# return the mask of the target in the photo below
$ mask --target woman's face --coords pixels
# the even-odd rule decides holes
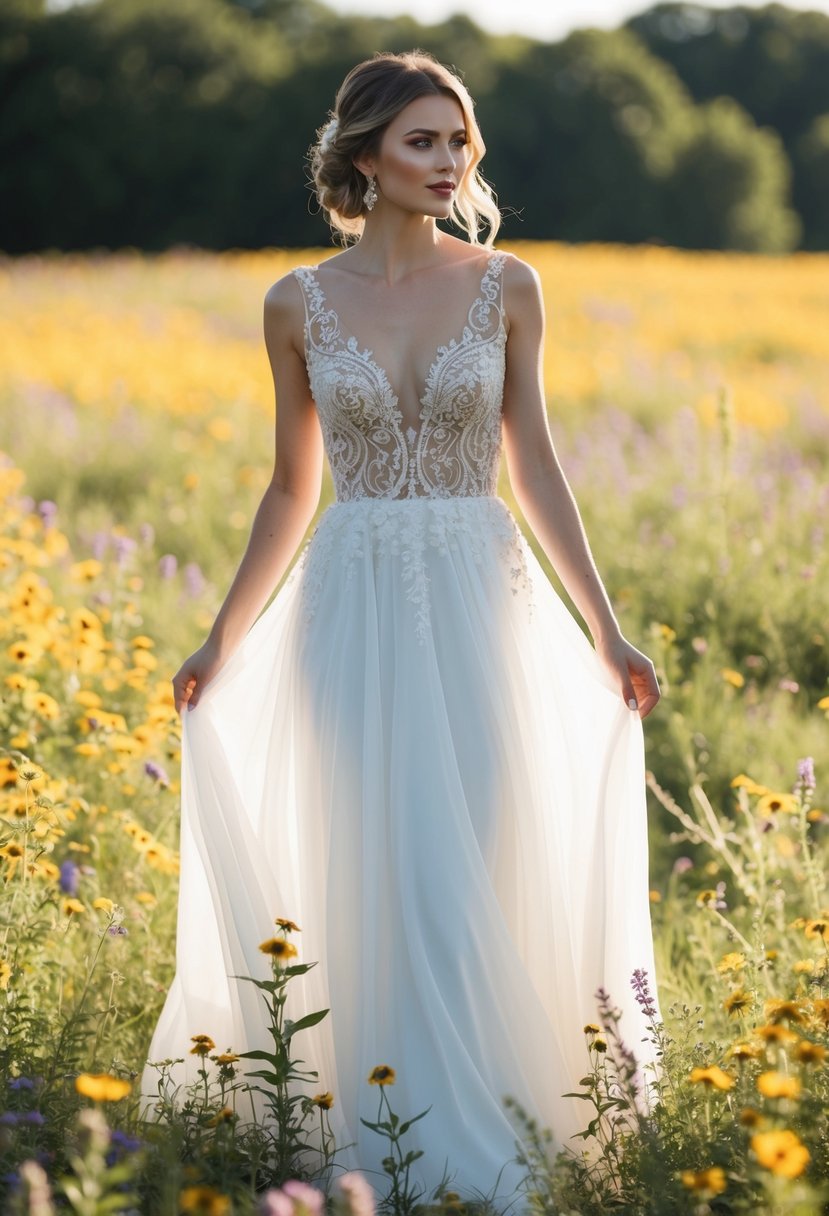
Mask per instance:
[[[428,95],[415,100],[405,107],[387,127],[382,137],[378,155],[355,161],[360,170],[375,177],[379,196],[377,207],[392,204],[407,211],[442,218],[449,216],[453,200],[468,168],[471,152],[462,108],[456,99],[445,95]]]

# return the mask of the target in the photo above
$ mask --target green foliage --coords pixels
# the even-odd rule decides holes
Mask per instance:
[[[573,240],[664,241],[687,247],[786,250],[796,246],[801,228],[790,206],[788,160],[795,164],[794,190],[806,248],[825,247],[825,173],[818,116],[829,112],[829,17],[792,13],[779,4],[760,11],[733,8],[714,15],[694,4],[657,5],[615,31],[581,30],[553,45],[487,34],[465,16],[427,27],[408,16],[375,19],[338,16],[322,4],[281,0],[98,0],[51,12],[41,0],[15,0],[0,12],[0,182],[4,250],[138,247],[153,251],[184,242],[210,248],[308,245],[320,241],[324,228],[309,199],[303,160],[348,68],[379,49],[424,48],[460,70],[477,99],[489,153],[483,170],[521,220],[507,219],[505,235]],[[724,94],[732,95],[742,109],[726,106]]]

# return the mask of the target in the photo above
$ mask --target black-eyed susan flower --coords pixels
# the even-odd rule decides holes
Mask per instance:
[[[770,1098],[796,1098],[800,1096],[802,1087],[799,1079],[781,1072],[772,1070],[760,1074],[756,1080],[757,1089],[764,1096]]]
[[[607,1049],[607,1040],[605,1036],[601,1034],[598,1034],[592,1039],[588,1045],[590,1050],[600,1053],[606,1053]]]
[[[739,1121],[742,1126],[753,1128],[761,1128],[767,1121],[764,1115],[760,1112],[753,1108],[746,1107],[741,1110],[739,1117]]]
[[[396,1077],[396,1073],[394,1069],[386,1065],[379,1065],[374,1067],[368,1078],[369,1084],[382,1086],[394,1084]]]
[[[275,924],[285,932],[299,932],[301,931],[298,925],[290,919],[282,918],[275,918]]]
[[[824,1063],[827,1057],[827,1051],[825,1047],[821,1045],[808,1040],[802,1040],[792,1049],[792,1057],[800,1063],[813,1064],[820,1064]]]
[[[81,1095],[87,1097],[94,1101],[112,1102],[121,1100],[131,1092],[131,1085],[128,1080],[112,1076],[108,1074],[89,1074],[85,1073],[78,1075],[75,1079],[75,1089]]]
[[[768,788],[758,783],[746,774],[742,773],[731,780],[731,788],[744,788],[748,794],[754,796],[761,796],[767,793]]]
[[[601,1032],[601,1028],[599,1025],[592,1023],[588,1023],[583,1027],[583,1031],[585,1035],[597,1034]]]
[[[179,1210],[183,1213],[191,1213],[195,1216],[227,1216],[231,1211],[230,1198],[210,1186],[191,1186],[183,1189],[179,1196]]]
[[[284,938],[271,938],[259,944],[259,950],[279,962],[283,962],[289,959],[297,956],[297,950],[295,946]]]
[[[215,1048],[215,1044],[211,1037],[205,1034],[200,1034],[190,1037],[194,1045],[190,1050],[190,1054],[195,1054],[203,1057],[207,1055]]]
[[[63,900],[63,911],[65,915],[70,916],[74,914],[80,914],[86,911],[85,905],[81,901],[73,897]]]
[[[781,1024],[769,1024],[754,1028],[754,1034],[768,1043],[772,1043],[783,1044],[796,1042],[799,1036],[795,1032]]]
[[[689,1082],[702,1084],[723,1091],[729,1091],[735,1083],[735,1079],[717,1065],[713,1065],[706,1067],[695,1067],[688,1076]]]
[[[702,1192],[712,1196],[722,1193],[727,1187],[726,1173],[722,1167],[714,1166],[701,1171],[683,1170],[680,1175],[683,1186],[695,1192]]]
[[[316,1095],[312,1098],[312,1103],[320,1109],[330,1109],[333,1105],[334,1101],[333,1094],[327,1091]]]
[[[796,813],[798,809],[798,800],[793,794],[773,792],[767,792],[759,798],[756,809],[761,816],[769,816],[780,813]]]
[[[762,1055],[762,1048],[754,1044],[742,1042],[731,1045],[726,1054],[730,1057],[739,1061],[741,1060],[754,1059]]]
[[[219,1054],[215,1058],[217,1063],[224,1065],[229,1065],[239,1061],[240,1057],[238,1054],[231,1052],[224,1052]]]
[[[788,1178],[798,1177],[806,1167],[810,1159],[810,1152],[793,1131],[786,1129],[756,1133],[751,1139],[751,1146],[760,1164],[775,1174]]]
[[[745,967],[746,963],[746,956],[741,952],[731,952],[723,956],[717,965],[717,970],[721,973],[726,973],[732,971],[738,971]]]
[[[803,1011],[798,1001],[779,1001],[772,997],[763,1004],[768,1020],[774,1023],[781,1021],[794,1021],[799,1024],[803,1019]]]
[[[228,1106],[224,1106],[206,1121],[205,1127],[215,1127],[222,1123],[232,1119],[236,1117],[235,1113],[232,1108]]]
[[[739,1014],[750,1008],[752,1004],[752,999],[751,994],[742,989],[737,989],[730,994],[723,1002],[723,1006],[730,1015],[734,1015]]]
[[[815,918],[807,921],[804,928],[805,935],[810,939],[819,938],[826,940],[829,936],[829,918]]]

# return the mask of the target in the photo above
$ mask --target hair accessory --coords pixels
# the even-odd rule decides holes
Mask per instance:
[[[335,139],[337,135],[339,127],[339,119],[334,115],[329,121],[320,139],[320,146],[323,151],[328,151]]]
[[[375,184],[375,180],[373,176],[369,176],[367,188],[363,195],[363,201],[368,211],[373,209],[379,196]]]

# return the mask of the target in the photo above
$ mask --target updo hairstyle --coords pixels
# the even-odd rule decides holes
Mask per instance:
[[[368,179],[352,162],[364,154],[377,154],[386,127],[410,102],[424,95],[446,95],[458,101],[463,112],[471,154],[466,173],[452,201],[451,218],[466,232],[471,243],[491,247],[502,220],[492,190],[476,170],[486,150],[474,113],[474,104],[461,79],[427,52],[418,50],[404,53],[379,52],[351,69],[341,85],[328,121],[317,133],[317,139],[309,152],[310,173],[317,198],[331,225],[344,245],[359,237],[364,227],[366,209],[363,199]],[[490,229],[483,243],[477,238],[483,221]]]

